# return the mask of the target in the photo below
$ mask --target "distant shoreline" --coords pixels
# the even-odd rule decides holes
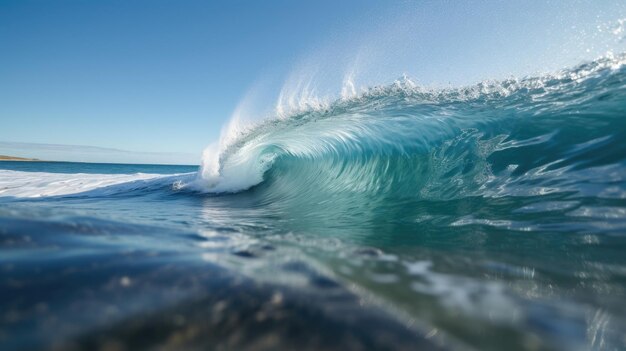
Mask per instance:
[[[0,161],[16,161],[35,162],[41,162],[42,160],[32,158],[28,158],[16,157],[12,156],[0,155]]]

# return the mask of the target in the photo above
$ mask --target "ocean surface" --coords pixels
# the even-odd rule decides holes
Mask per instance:
[[[550,75],[486,82],[462,88],[426,89],[404,79],[326,104],[308,107],[257,123],[209,149],[202,167],[31,162],[0,162],[0,345],[2,350],[220,350],[622,350],[626,347],[626,59],[618,57],[601,59]]]

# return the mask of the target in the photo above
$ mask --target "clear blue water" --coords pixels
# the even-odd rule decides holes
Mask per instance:
[[[618,350],[626,347],[626,172],[626,70],[622,58],[592,62],[555,75],[489,83],[459,89],[427,90],[403,81],[369,90],[358,97],[259,124],[224,147],[198,171],[197,167],[55,163],[0,162],[0,341],[7,350],[63,348],[88,350],[108,346],[129,349],[338,349]]]

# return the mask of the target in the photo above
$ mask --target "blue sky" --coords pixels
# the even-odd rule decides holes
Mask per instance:
[[[425,85],[469,84],[476,81],[552,70],[623,47],[623,37],[607,34],[626,13],[623,1],[482,1],[473,3],[440,1],[272,1],[57,0],[53,1],[0,0],[0,154],[84,161],[198,163],[203,148],[216,139],[242,97],[255,85],[267,107],[272,105],[283,82],[303,74],[313,74],[322,94],[336,94],[347,71],[354,71],[359,86],[384,83],[405,74]],[[68,145],[52,156],[44,153],[52,145]],[[110,149],[131,151],[122,158]],[[81,152],[82,145],[91,146],[90,152]],[[44,144],[39,152],[36,144]]]

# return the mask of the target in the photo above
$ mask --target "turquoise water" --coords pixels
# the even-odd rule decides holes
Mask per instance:
[[[403,78],[387,86],[375,87],[359,95],[259,123],[214,149],[201,167],[0,162],[0,311],[0,340],[9,350],[50,348],[93,349],[102,346],[175,349],[349,349],[614,350],[626,348],[626,308],[623,304],[626,288],[626,72],[623,57],[595,61],[551,75],[494,82],[456,89],[424,89]]]

